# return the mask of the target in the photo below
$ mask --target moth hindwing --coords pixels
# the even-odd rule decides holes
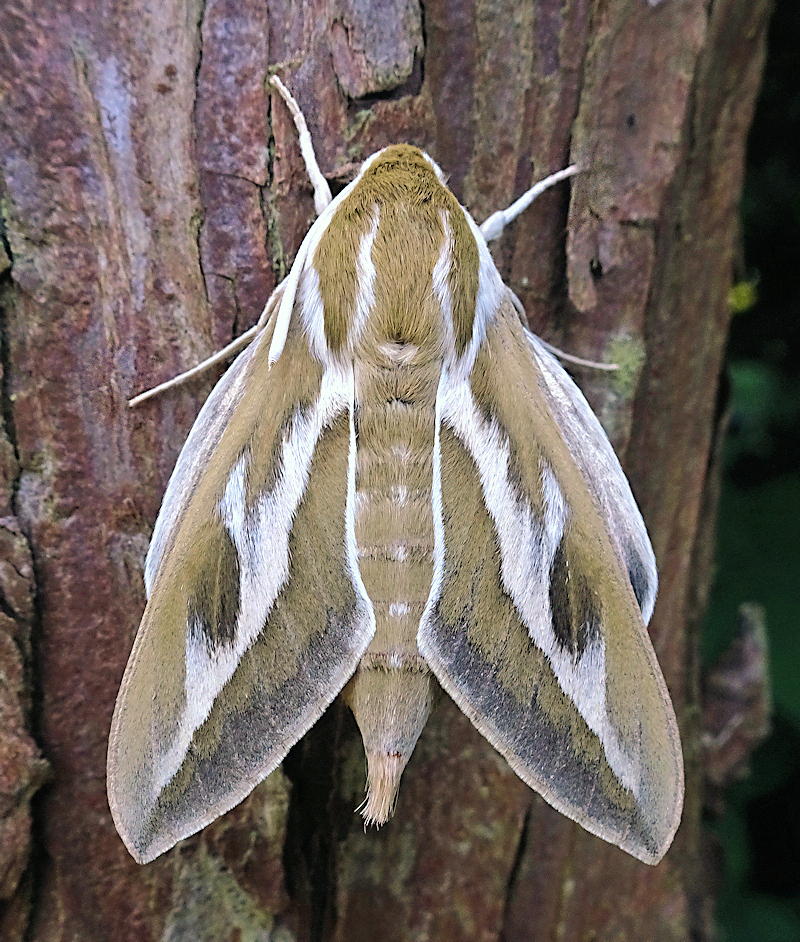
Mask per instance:
[[[178,460],[157,521],[146,564],[148,602],[116,703],[108,753],[108,797],[117,828],[135,859],[147,862],[234,806],[271,772],[340,692],[351,706],[363,737],[369,769],[365,818],[381,824],[391,816],[401,776],[441,685],[526,783],[585,828],[651,864],[665,854],[679,822],[683,791],[682,757],[674,712],[645,627],[654,605],[656,574],[653,551],[626,478],[595,416],[570,377],[519,320],[514,297],[501,280],[480,230],[445,185],[439,167],[422,151],[400,144],[370,156],[353,182],[324,206],[297,253],[291,272],[268,304],[266,325],[223,377],[203,407]]]

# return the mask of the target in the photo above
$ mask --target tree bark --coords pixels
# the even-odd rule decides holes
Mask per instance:
[[[698,880],[701,767],[692,717],[697,715],[693,635],[708,564],[695,568],[715,422],[714,405],[728,321],[727,307],[745,143],[761,72],[770,0],[607,0],[427,0],[328,0],[84,1],[6,5],[0,25],[0,130],[2,362],[0,476],[0,937],[10,942],[258,939],[297,940],[674,940],[700,936],[707,897]],[[446,697],[431,718],[404,776],[396,816],[381,832],[365,832],[354,810],[363,789],[362,747],[350,715],[337,702],[276,772],[233,812],[145,868],[132,862],[113,828],[105,796],[105,750],[113,702],[144,604],[143,557],[171,467],[214,377],[204,377],[131,412],[127,398],[197,362],[255,322],[272,287],[283,277],[315,213],[290,117],[265,86],[272,70],[281,73],[306,113],[323,171],[335,185],[347,181],[355,164],[386,143],[406,140],[424,147],[449,174],[451,189],[480,222],[548,172],[577,161],[581,176],[538,199],[496,246],[495,258],[540,335],[579,355],[622,363],[620,372],[577,374],[623,459],[653,539],[662,583],[651,634],[679,714],[688,771],[685,821],[665,861],[650,869],[563,819],[527,788]]]

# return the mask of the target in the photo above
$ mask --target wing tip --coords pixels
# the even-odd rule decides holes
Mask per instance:
[[[672,844],[681,820],[684,792],[683,758],[676,723],[670,724],[668,749],[672,761],[667,760],[664,779],[656,778],[657,770],[647,777],[652,787],[633,797],[634,805],[627,813],[616,814],[608,807],[608,815],[594,814],[571,796],[555,791],[543,777],[527,767],[508,745],[501,734],[493,728],[460,688],[438,656],[426,633],[422,632],[418,639],[419,648],[441,685],[482,735],[505,759],[517,775],[549,805],[597,837],[620,848],[642,862],[654,867],[664,857]],[[675,716],[670,704],[670,713]]]

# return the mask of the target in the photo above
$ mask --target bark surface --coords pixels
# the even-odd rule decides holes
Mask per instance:
[[[708,563],[698,568],[717,385],[729,317],[727,307],[745,143],[761,71],[770,0],[560,0],[303,0],[110,0],[6,4],[0,25],[0,304],[2,308],[0,469],[0,937],[9,942],[146,942],[150,940],[436,940],[480,942],[688,939],[707,908],[698,874],[700,767],[692,718],[697,712],[692,636]],[[688,774],[685,822],[663,864],[651,869],[585,833],[530,792],[446,697],[428,723],[404,777],[395,819],[379,832],[366,832],[353,810],[363,795],[363,753],[351,716],[338,702],[251,798],[221,820],[146,868],[132,862],[113,828],[105,796],[105,745],[116,693],[144,604],[142,562],[169,472],[214,376],[207,376],[131,412],[126,399],[192,365],[254,323],[314,217],[292,119],[265,87],[274,69],[288,82],[306,113],[323,171],[336,187],[377,147],[404,140],[424,146],[448,173],[452,190],[480,222],[547,173],[577,161],[582,175],[539,199],[494,248],[499,268],[526,307],[534,331],[576,354],[623,364],[618,374],[577,374],[624,460],[655,546],[662,585],[651,632],[681,722]]]

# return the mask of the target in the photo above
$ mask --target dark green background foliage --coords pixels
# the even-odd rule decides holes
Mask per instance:
[[[764,82],[749,141],[747,176],[742,207],[744,246],[741,282],[750,282],[756,289],[755,303],[734,315],[729,348],[726,395],[731,415],[720,509],[716,578],[704,635],[704,662],[710,665],[730,642],[736,623],[736,609],[743,602],[756,601],[765,607],[770,648],[774,716],[772,734],[752,757],[752,775],[726,793],[727,814],[709,823],[724,847],[725,879],[718,912],[725,942],[795,942],[800,939],[800,588],[800,79],[800,4],[795,0],[778,0],[771,26]]]

